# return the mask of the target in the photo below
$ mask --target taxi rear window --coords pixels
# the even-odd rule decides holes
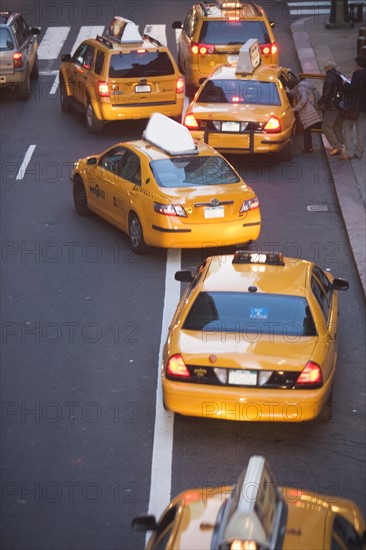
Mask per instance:
[[[223,330],[230,332],[292,336],[317,336],[316,328],[307,301],[304,297],[283,295],[250,293],[244,292],[218,292],[203,292],[199,293],[189,312],[183,325],[183,329],[196,331],[209,330]]]
[[[155,52],[146,51],[142,52],[132,51],[134,52],[116,54],[112,55],[111,58],[109,72],[109,77],[114,78],[132,78],[139,77],[173,75],[174,73],[174,68],[167,52],[153,51]]]
[[[267,105],[280,106],[281,102],[276,84],[272,82],[249,80],[221,80],[217,79],[213,80],[208,80],[197,98],[196,103],[237,103],[261,105]]]
[[[0,51],[6,51],[13,50],[14,48],[14,44],[10,33],[8,29],[4,28],[0,28]]]
[[[222,157],[214,156],[204,156],[200,157],[194,156],[185,156],[151,161],[150,166],[157,182],[160,187],[168,187],[173,188],[178,187],[201,186],[205,186],[221,184],[229,184],[238,183],[240,179],[227,162]]]
[[[271,41],[265,23],[262,21],[250,21],[246,20],[236,21],[227,21],[205,21],[202,25],[199,42],[215,45],[243,44],[248,40],[252,38],[258,39],[260,44],[270,43]]]

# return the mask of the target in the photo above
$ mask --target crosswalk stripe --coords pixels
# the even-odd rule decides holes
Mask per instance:
[[[164,24],[156,24],[152,25],[146,25],[144,29],[144,34],[146,34],[156,39],[160,42],[165,46],[167,45],[166,29],[166,25]]]
[[[105,27],[106,26],[82,26],[79,31],[77,38],[71,50],[71,54],[73,54],[76,49],[80,44],[80,43],[86,39],[93,38],[94,38],[98,35],[102,35],[104,31]]]
[[[60,53],[62,47],[69,33],[71,27],[67,26],[61,27],[48,27],[46,32],[38,48],[38,58],[41,60],[46,60],[57,59]]]
[[[321,2],[323,1],[318,1],[320,2],[288,2],[287,5],[291,7],[306,7],[315,9],[321,6],[326,7],[331,5],[331,2],[327,1]]]
[[[328,9],[319,9],[315,7],[316,8],[308,9],[301,8],[295,9],[290,9],[290,14],[293,15],[299,15],[297,16],[304,15],[325,15],[330,13],[330,5]]]

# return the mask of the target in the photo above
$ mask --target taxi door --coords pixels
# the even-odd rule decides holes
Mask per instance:
[[[103,217],[111,221],[112,218],[109,206],[109,198],[115,183],[118,178],[119,165],[124,152],[124,147],[114,147],[103,154],[96,166],[91,166],[88,172],[88,187],[87,191],[89,204],[92,209]]]
[[[127,148],[120,147],[120,160],[118,164],[118,170],[114,179],[108,183],[108,206],[109,214],[114,224],[126,232],[128,231],[128,215],[131,208],[137,211],[138,216],[143,207],[145,195],[141,194],[141,163],[139,157],[134,152]]]
[[[72,94],[74,99],[83,105],[85,105],[85,99],[89,78],[89,74],[92,68],[95,49],[94,47],[86,43],[82,43],[77,49],[72,58],[69,68],[69,80],[72,90]]]

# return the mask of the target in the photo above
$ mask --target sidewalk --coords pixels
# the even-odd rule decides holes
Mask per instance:
[[[350,78],[357,67],[354,60],[357,54],[357,45],[358,29],[366,23],[356,24],[353,30],[348,24],[338,28],[325,29],[325,20],[329,19],[329,15],[323,16],[315,15],[295,21],[291,26],[294,43],[303,73],[324,73],[323,66],[328,61],[334,62],[341,73]],[[366,297],[366,149],[364,157],[359,160],[343,161],[326,155],[333,178],[334,185],[340,207],[363,290]],[[323,135],[323,146],[326,142]]]

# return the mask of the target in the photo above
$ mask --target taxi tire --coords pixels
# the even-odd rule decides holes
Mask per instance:
[[[85,216],[89,216],[91,213],[88,206],[87,197],[84,184],[82,178],[79,176],[75,176],[73,183],[73,196],[75,208],[78,214]]]
[[[25,76],[25,78],[23,82],[19,84],[19,96],[21,101],[29,100],[30,96],[31,89],[30,84],[30,76],[28,72],[27,72]]]
[[[34,65],[30,74],[30,79],[34,80],[38,79],[39,75],[39,63],[38,56],[36,53]]]
[[[333,389],[330,394],[327,401],[323,408],[320,412],[317,418],[318,421],[324,423],[330,422],[330,421],[332,417],[332,403]]]
[[[142,227],[138,217],[134,212],[131,212],[129,216],[128,227],[128,232],[130,245],[133,251],[137,254],[143,254],[147,252],[148,248],[144,241]]]
[[[104,126],[104,122],[99,120],[95,115],[93,107],[90,99],[88,99],[86,106],[86,121],[87,127],[89,132],[93,134],[100,134],[103,130]]]
[[[62,112],[66,113],[70,111],[71,109],[71,104],[70,97],[68,96],[65,83],[62,77],[60,79],[60,100],[61,108]]]

